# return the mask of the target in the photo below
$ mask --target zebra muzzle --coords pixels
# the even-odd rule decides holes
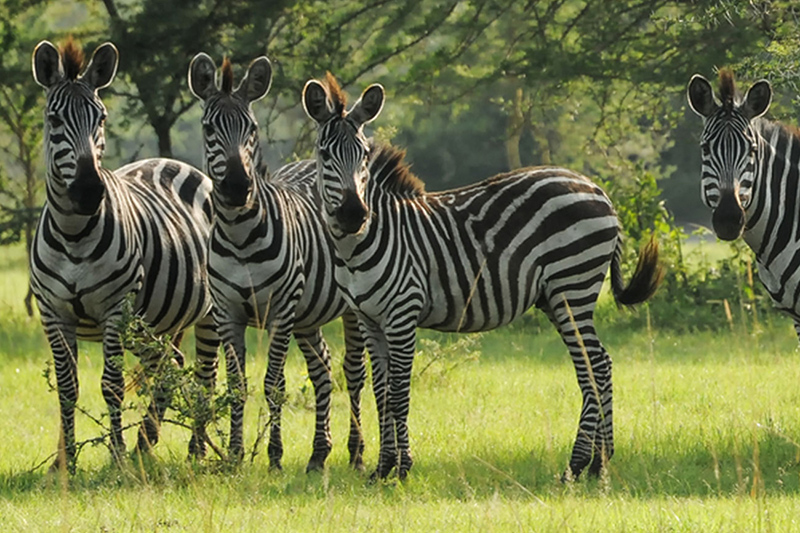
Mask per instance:
[[[712,223],[715,234],[722,240],[731,241],[736,239],[741,235],[745,222],[745,216],[744,211],[735,192],[731,191],[723,191],[718,204],[713,213],[712,219]]]
[[[334,214],[337,224],[342,231],[347,234],[356,234],[360,232],[366,221],[368,213],[367,207],[356,193],[351,191],[345,191],[342,203],[336,210]]]
[[[97,171],[93,165],[87,169],[86,165],[81,166],[81,162],[78,163],[78,176],[75,180],[67,189],[67,195],[72,203],[75,214],[87,216],[94,215],[99,209],[101,203],[105,196],[105,187]]]

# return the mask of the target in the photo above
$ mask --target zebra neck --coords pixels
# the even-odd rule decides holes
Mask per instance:
[[[760,263],[767,265],[771,264],[787,246],[800,241],[800,140],[795,132],[778,123],[760,120],[757,131],[759,137],[757,173],[753,187],[753,199],[746,211],[746,230],[743,238],[755,252]]]
[[[230,208],[219,205],[215,206],[216,216],[216,221],[215,225],[224,236],[225,240],[239,247],[246,247],[252,245],[254,241],[266,238],[274,238],[275,233],[280,229],[281,225],[279,213],[279,205],[276,198],[275,187],[262,179],[257,181],[251,205],[241,208]]]
[[[100,205],[98,212],[92,215],[81,215],[74,212],[71,200],[67,197],[66,188],[58,186],[53,178],[49,177],[47,181],[46,192],[46,199],[44,210],[47,214],[47,219],[52,235],[65,242],[75,243],[79,241],[90,242],[100,238],[103,230],[101,222],[109,212],[113,212],[112,197],[107,186],[106,195]]]

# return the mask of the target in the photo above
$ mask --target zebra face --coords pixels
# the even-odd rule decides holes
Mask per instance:
[[[318,123],[318,134],[316,146],[318,177],[318,185],[323,203],[326,223],[334,235],[357,235],[365,230],[370,213],[366,198],[366,191],[369,178],[369,143],[363,132],[364,125],[375,119],[382,109],[384,98],[383,88],[377,84],[368,87],[349,111],[345,111],[345,98],[333,76],[329,74],[325,85],[315,80],[307,81],[303,94],[303,104],[307,114]]]
[[[217,200],[228,206],[236,208],[245,207],[252,202],[255,178],[262,171],[257,124],[249,109],[240,105],[228,95],[220,95],[214,103],[210,102],[206,107],[202,122],[205,153],[205,161],[208,174],[214,182],[214,193]]]
[[[720,77],[721,106],[715,99],[710,83],[702,76],[696,75],[691,79],[687,92],[690,107],[703,118],[704,126],[700,143],[702,154],[701,195],[703,202],[713,211],[712,222],[716,235],[722,240],[734,240],[740,236],[745,226],[747,210],[751,205],[759,167],[761,142],[751,122],[768,111],[771,100],[771,86],[763,80],[752,85],[742,100],[736,98],[732,74],[722,70]]]
[[[216,66],[208,55],[201,53],[193,58],[189,70],[189,82],[192,92],[204,102],[203,126],[204,148],[207,172],[214,182],[214,196],[216,204],[231,208],[249,208],[253,201],[256,179],[266,171],[261,158],[257,123],[251,107],[252,102],[264,97],[268,92],[271,82],[271,67],[267,58],[262,56],[251,62],[246,75],[237,89],[233,90],[233,76],[232,65],[226,58],[223,62],[221,90],[215,82]]]
[[[33,57],[34,79],[47,90],[44,136],[48,183],[52,195],[62,202],[61,207],[64,211],[86,216],[97,213],[105,195],[105,186],[101,177],[100,164],[105,147],[104,124],[106,117],[106,109],[96,92],[110,84],[116,72],[118,56],[116,48],[109,42],[96,49],[89,64],[82,75],[78,75],[82,67],[83,53],[70,40],[60,52],[46,40],[36,46]]]
[[[318,174],[321,195],[330,226],[338,233],[357,234],[364,228],[368,214],[368,209],[364,200],[366,185],[369,176],[367,165],[369,151],[367,138],[345,118],[339,121],[330,121],[320,128],[316,150]]]

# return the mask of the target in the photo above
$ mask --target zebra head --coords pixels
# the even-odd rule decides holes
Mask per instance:
[[[772,90],[770,84],[765,80],[758,81],[750,87],[742,99],[736,94],[733,75],[730,70],[720,70],[720,103],[716,100],[710,82],[700,75],[693,76],[688,86],[687,95],[690,106],[694,112],[703,118],[704,125],[701,140],[702,160],[701,193],[704,203],[713,210],[713,227],[717,236],[724,240],[733,240],[741,236],[745,223],[745,213],[752,201],[754,187],[760,160],[759,138],[753,126],[753,120],[765,114],[771,104]]]
[[[303,105],[306,112],[319,126],[316,146],[318,177],[318,184],[324,206],[326,222],[335,234],[358,234],[363,230],[369,215],[369,210],[365,199],[366,183],[369,177],[368,165],[369,143],[363,132],[364,125],[375,119],[381,111],[384,103],[384,89],[379,83],[369,86],[349,111],[345,111],[346,99],[332,74],[328,73],[325,83],[314,80],[307,81],[303,91]]]
[[[112,83],[117,69],[118,51],[112,43],[102,44],[95,50],[89,63],[81,74],[84,63],[83,51],[70,39],[60,50],[48,41],[39,42],[33,53],[33,75],[37,83],[46,89],[45,125],[44,132],[45,154],[49,187],[54,195],[66,203],[61,208],[80,215],[93,215],[98,211],[105,194],[105,186],[101,177],[100,164],[105,147],[104,124],[106,117],[106,109],[96,92]]]
[[[270,88],[272,77],[272,69],[269,61],[264,55],[252,61],[245,76],[237,88],[233,90],[233,72],[231,62],[225,57],[221,71],[221,88],[217,87],[215,77],[217,69],[212,59],[204,53],[199,53],[193,59],[189,68],[189,85],[193,94],[203,102],[204,111],[202,121],[207,172],[214,182],[214,194],[218,203],[234,208],[246,207],[252,203],[256,178],[265,172],[261,157],[257,123],[251,107],[251,103],[264,97]]]

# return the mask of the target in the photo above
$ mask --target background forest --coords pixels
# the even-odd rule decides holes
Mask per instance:
[[[746,274],[740,248],[719,272],[686,266],[682,244],[687,234],[707,223],[710,215],[699,199],[699,120],[685,106],[685,86],[694,72],[713,79],[719,66],[732,66],[743,86],[761,77],[771,80],[776,93],[770,116],[796,124],[799,109],[800,8],[792,1],[541,0],[353,0],[248,2],[235,0],[118,0],[86,1],[2,0],[0,10],[0,242],[29,241],[43,198],[42,111],[43,91],[32,81],[30,55],[39,40],[59,41],[72,34],[90,50],[107,39],[117,44],[121,56],[117,80],[102,96],[108,108],[106,167],[115,168],[134,159],[168,155],[202,167],[200,106],[187,89],[186,74],[191,56],[205,50],[219,63],[225,55],[232,59],[238,79],[251,59],[266,53],[275,71],[271,94],[255,106],[270,168],[311,155],[313,126],[300,109],[300,94],[305,81],[331,70],[354,99],[367,84],[380,81],[387,89],[387,107],[371,133],[405,147],[414,169],[432,191],[455,187],[524,165],[552,164],[577,170],[604,184],[631,239],[630,255],[652,230],[659,232],[671,273],[663,294],[671,300],[707,301],[716,297],[714,281],[728,289]]]

